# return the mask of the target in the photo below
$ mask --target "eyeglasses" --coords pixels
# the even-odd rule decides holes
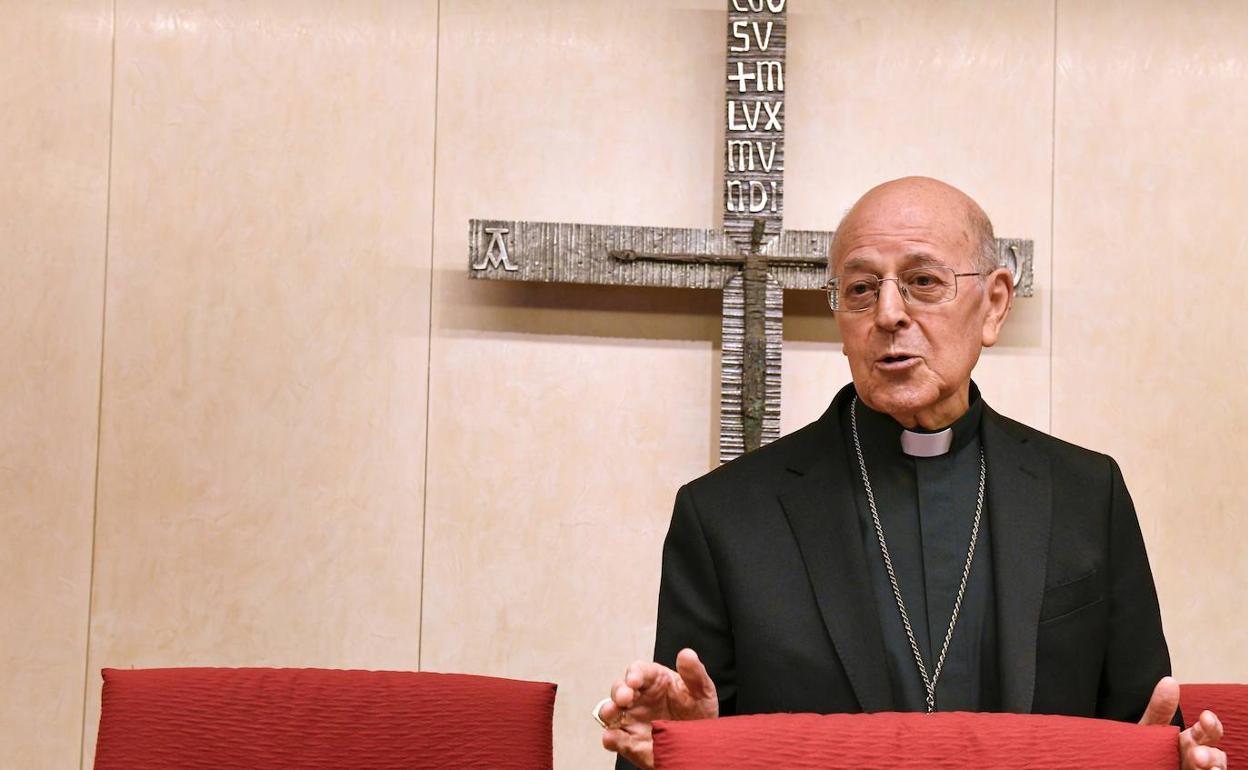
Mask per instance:
[[[986,275],[981,272],[969,272],[957,273],[951,267],[931,265],[902,270],[895,278],[882,278],[869,273],[854,273],[832,279],[824,288],[828,295],[829,305],[834,312],[859,312],[868,310],[876,305],[884,282],[893,280],[906,304],[919,306],[941,304],[953,300],[957,294],[957,278]]]

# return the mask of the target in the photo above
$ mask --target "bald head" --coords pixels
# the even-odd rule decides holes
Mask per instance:
[[[980,206],[962,191],[942,181],[926,177],[905,177],[880,184],[863,195],[846,214],[837,228],[829,262],[829,271],[834,274],[847,251],[847,244],[859,237],[870,237],[873,233],[888,231],[901,233],[920,230],[937,222],[952,230],[955,237],[963,243],[970,260],[968,267],[980,272],[988,272],[998,267],[995,237],[991,222]]]

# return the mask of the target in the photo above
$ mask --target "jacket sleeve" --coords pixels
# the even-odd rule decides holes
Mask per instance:
[[[721,717],[735,714],[734,650],[730,624],[712,555],[693,496],[687,485],[678,490],[673,514],[663,549],[654,660],[674,669],[677,653],[687,647],[697,652],[716,686]],[[633,765],[622,758],[617,758],[616,770],[633,770]]]
[[[735,659],[731,627],[715,564],[698,509],[689,488],[685,485],[677,494],[672,520],[664,543],[659,597],[654,660],[673,669],[678,652],[687,647],[697,652],[715,684],[720,703],[720,714],[726,716],[734,714],[735,696]]]
[[[1101,717],[1134,722],[1140,719],[1158,680],[1171,673],[1170,659],[1163,631],[1155,586],[1136,513],[1118,465],[1111,459],[1111,502],[1109,542],[1109,571],[1107,587],[1110,606],[1107,642],[1099,689],[1097,711]],[[1174,724],[1182,726],[1181,714],[1176,712]]]

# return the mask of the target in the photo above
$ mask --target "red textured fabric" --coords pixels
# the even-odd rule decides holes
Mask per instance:
[[[1203,710],[1213,711],[1223,723],[1224,737],[1219,746],[1228,754],[1228,764],[1234,766],[1248,758],[1248,684],[1182,684],[1180,689],[1182,714],[1188,726],[1193,725]]]
[[[952,713],[880,713],[876,714],[771,714],[685,722],[656,722],[654,730],[655,770],[803,770],[855,770],[863,768],[930,770],[977,768],[1047,770],[1176,770],[1178,763],[1176,726],[1141,726],[1120,722],[1060,716]]]
[[[143,770],[147,768],[177,768],[181,770],[252,770],[286,768],[310,770],[477,768],[496,770],[547,770],[552,767],[552,719],[556,685],[455,674],[302,669],[183,668],[138,670],[105,670],[95,770]]]

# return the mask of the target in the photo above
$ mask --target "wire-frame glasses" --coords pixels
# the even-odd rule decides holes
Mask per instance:
[[[910,305],[935,305],[952,301],[957,295],[957,278],[985,275],[981,272],[955,272],[953,268],[936,265],[927,265],[901,271],[895,278],[884,278],[868,273],[852,273],[834,278],[824,288],[828,295],[829,306],[835,312],[859,312],[868,310],[875,306],[884,283],[888,281],[894,281],[904,301]]]

